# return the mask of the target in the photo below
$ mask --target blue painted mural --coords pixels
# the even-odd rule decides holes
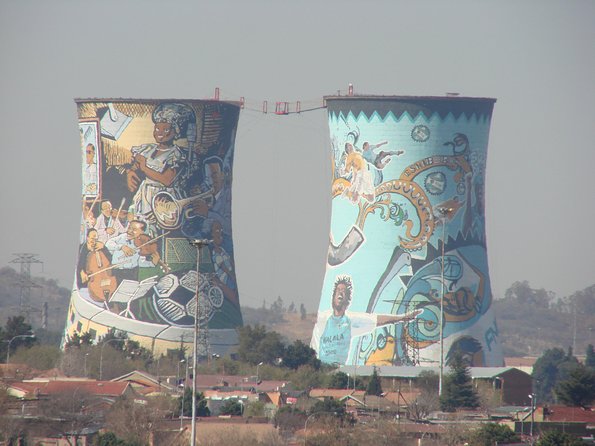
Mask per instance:
[[[503,362],[497,327],[491,306],[492,298],[487,261],[484,212],[484,189],[487,147],[494,99],[451,97],[327,97],[327,101],[333,165],[331,229],[327,265],[317,320],[311,344],[323,362],[341,364],[438,366],[440,357],[441,321],[445,360],[447,365],[454,349],[460,350],[473,366],[501,366]]]

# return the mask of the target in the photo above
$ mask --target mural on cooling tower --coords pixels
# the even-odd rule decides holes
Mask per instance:
[[[496,324],[491,307],[492,298],[488,271],[484,222],[484,188],[487,146],[493,100],[464,98],[327,98],[333,166],[331,230],[326,272],[312,344],[322,362],[342,364],[438,366],[440,355],[440,298],[444,291],[444,355],[447,365],[454,349],[462,350],[472,365],[500,366],[503,362]],[[449,210],[446,215],[440,215],[438,209]],[[442,239],[446,242],[442,256]]]
[[[135,336],[142,342],[169,341],[178,349],[181,341],[190,343],[194,319],[198,312],[200,323],[215,331],[222,330],[219,341],[223,344],[235,342],[235,328],[242,324],[234,266],[231,224],[231,184],[235,133],[240,109],[232,104],[213,101],[137,101],[117,100],[100,102],[80,100],[78,106],[80,139],[83,155],[80,247],[66,334],[89,332],[101,337],[111,326]],[[201,300],[198,311],[195,296],[197,281],[197,251],[188,242],[188,238],[209,238],[213,243],[201,249],[200,261],[201,279]]]

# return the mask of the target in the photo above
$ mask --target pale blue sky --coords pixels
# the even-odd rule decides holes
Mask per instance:
[[[302,101],[302,107],[321,104],[322,96],[346,90],[350,81],[358,94],[441,95],[447,92],[497,98],[488,151],[486,213],[489,259],[493,290],[498,297],[516,280],[528,280],[534,288],[546,288],[561,297],[595,283],[593,173],[595,169],[595,1],[342,1],[123,1],[0,1],[0,133],[5,136],[0,191],[2,218],[0,237],[0,266],[6,266],[16,252],[36,252],[45,263],[44,275],[70,288],[76,262],[80,204],[80,154],[74,97],[209,98],[218,86],[224,99],[246,97],[249,107],[260,109],[262,101]],[[330,171],[327,124],[324,110],[285,118],[246,109],[240,117],[234,176],[234,229],[236,264],[242,304],[254,307],[282,295],[285,301],[304,302],[309,310],[317,309],[324,272],[330,217]]]

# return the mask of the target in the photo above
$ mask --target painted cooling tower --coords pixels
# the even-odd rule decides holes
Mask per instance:
[[[82,158],[82,212],[79,254],[65,335],[89,333],[97,341],[113,327],[157,354],[179,348],[183,344],[192,349],[194,319],[197,315],[201,327],[208,327],[208,345],[213,353],[222,353],[237,342],[236,328],[242,324],[234,266],[231,219],[231,185],[235,135],[240,109],[234,104],[216,101],[182,100],[77,100]],[[213,240],[209,246],[200,249],[200,300],[197,310],[197,251],[187,240],[196,238]]]
[[[333,166],[331,230],[326,272],[312,344],[322,362],[340,364],[439,366],[442,333],[444,360],[447,365],[455,349],[461,350],[473,366],[502,366],[503,360],[493,310],[487,259],[484,214],[484,191],[487,145],[494,99],[451,97],[327,97]]]

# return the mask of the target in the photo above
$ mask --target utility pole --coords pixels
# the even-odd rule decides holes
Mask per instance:
[[[8,263],[20,263],[20,300],[19,304],[21,312],[24,313],[25,304],[29,304],[31,292],[31,288],[38,288],[40,287],[31,281],[31,263],[41,263],[43,268],[43,262],[37,258],[37,254],[29,253],[14,253],[15,258]]]
[[[443,331],[444,325],[444,301],[445,289],[444,285],[445,277],[444,269],[445,259],[446,229],[446,219],[454,209],[453,208],[439,207],[436,210],[440,217],[442,225],[441,274],[441,287],[440,306],[439,329],[440,342],[439,379],[439,396],[442,396],[443,388],[444,360],[444,335]]]
[[[196,442],[196,417],[197,413],[196,402],[196,395],[197,391],[196,387],[197,371],[197,364],[198,346],[199,342],[198,338],[199,332],[199,320],[202,315],[200,297],[200,251],[203,246],[206,246],[212,241],[204,239],[195,239],[188,242],[195,247],[197,252],[196,271],[197,275],[196,280],[196,296],[195,294],[196,303],[194,319],[194,333],[193,337],[194,341],[193,362],[192,399],[192,410],[191,431],[190,446],[195,446]]]

